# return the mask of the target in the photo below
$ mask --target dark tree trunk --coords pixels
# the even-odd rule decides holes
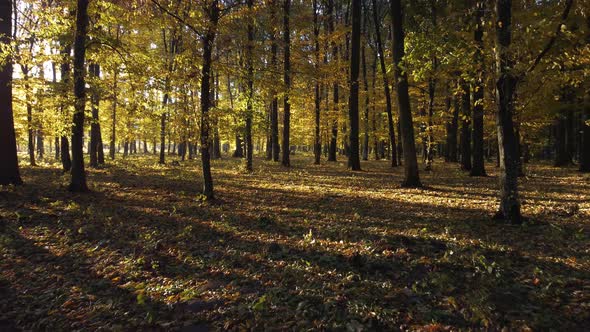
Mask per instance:
[[[112,118],[111,131],[111,135],[109,149],[109,153],[111,160],[115,160],[116,144],[116,122],[117,116],[116,118],[117,110],[117,91],[118,73],[118,69],[115,69],[113,76],[113,92],[112,109],[111,120]],[[154,152],[155,150],[156,144],[154,144]]]
[[[500,191],[500,202],[499,211],[496,217],[518,224],[522,222],[518,189],[518,166],[519,160],[513,122],[514,102],[514,96],[516,85],[516,78],[512,75],[513,65],[509,51],[511,42],[512,0],[497,0],[496,5],[496,66],[498,79],[496,83],[497,113],[497,125],[500,167],[499,173]]]
[[[314,138],[314,164],[319,165],[321,160],[321,146],[320,125],[321,103],[320,86],[319,79],[320,78],[316,77],[315,86],[315,114],[314,121],[315,119]],[[315,68],[317,74],[319,72],[320,54],[320,47],[319,40],[320,26],[318,22],[318,0],[313,0],[313,9],[314,13],[313,17],[314,27],[315,58]]]
[[[235,138],[235,142],[236,148],[232,156],[238,158],[243,158],[244,156],[242,142],[241,136],[238,134],[236,134]]]
[[[42,129],[38,129],[36,132],[36,144],[37,156],[39,159],[43,159],[45,150],[44,149],[44,138],[43,131]]]
[[[590,95],[587,95],[586,98],[583,111],[583,116],[581,126],[582,136],[582,140],[580,148],[580,159],[579,172],[590,172]]]
[[[383,78],[384,91],[386,100],[386,110],[388,122],[389,139],[391,143],[391,166],[395,167],[399,164],[398,160],[397,147],[394,126],[390,88],[385,62],[385,56],[381,36],[380,28],[381,22],[378,17],[377,0],[372,0],[373,8],[373,19],[375,26],[375,34],[377,46],[377,51],[379,58],[381,71]]]
[[[96,168],[100,164],[104,164],[104,155],[102,149],[102,141],[99,118],[99,107],[100,97],[97,84],[92,87],[91,98],[92,118],[90,140],[90,167]],[[97,81],[100,76],[100,66],[95,63],[89,64],[89,73],[92,78]]]
[[[487,176],[484,165],[484,109],[483,105],[484,99],[484,60],[483,53],[484,45],[483,40],[484,30],[484,25],[485,1],[478,1],[476,4],[476,25],[474,35],[474,39],[476,46],[474,59],[477,71],[473,95],[474,100],[473,113],[473,129],[472,133],[473,147],[473,161],[470,176]]]
[[[55,151],[55,159],[58,160],[59,160],[60,156],[60,144],[59,137],[56,136],[54,141]]]
[[[568,147],[568,115],[569,110],[560,112],[555,120],[555,154],[554,167],[564,167],[569,166],[573,164],[572,156]]]
[[[284,29],[283,33],[284,41],[284,82],[286,91],[284,99],[283,135],[283,146],[282,165],[286,167],[290,167],[290,115],[291,117],[290,108],[290,102],[289,97],[291,85],[290,53],[290,30],[289,26],[290,6],[290,0],[285,0],[284,5]]]
[[[203,195],[209,200],[214,198],[214,194],[213,181],[211,173],[209,146],[209,137],[210,121],[209,117],[210,99],[210,91],[212,52],[216,35],[217,25],[219,17],[219,13],[218,0],[214,0],[207,11],[208,17],[210,21],[207,31],[202,37],[203,47],[203,58],[201,88],[201,140],[201,156],[203,175]]]
[[[360,60],[360,46],[361,24],[361,17],[362,13],[360,0],[352,1],[352,23],[351,46],[350,77],[349,113],[350,129],[350,145],[349,147],[350,151],[348,165],[353,170],[361,170],[360,159],[359,134],[360,130],[359,119],[359,82]]]
[[[25,102],[26,103],[27,119],[28,146],[29,161],[31,166],[36,166],[35,153],[34,130],[32,120],[32,106],[30,92],[30,86],[28,82],[28,75],[29,69],[25,66],[21,66],[24,78]]]
[[[165,92],[163,98],[163,111],[160,118],[160,147],[159,160],[159,164],[165,164],[166,132],[166,117],[167,113],[166,110],[166,106],[168,102],[168,94],[169,93]],[[166,92],[168,88],[168,84],[166,84]],[[170,145],[168,145],[168,151],[170,151]]]
[[[272,153],[272,160],[278,163],[280,152],[279,134],[278,117],[278,98],[275,90],[273,86],[272,90],[272,97],[270,117],[270,137]],[[278,47],[276,39],[276,33],[273,28],[271,35],[271,66],[273,71],[278,71],[277,62]],[[276,1],[274,1],[270,4],[271,6],[271,20],[273,23],[273,25],[277,25],[276,18]]]
[[[9,58],[4,60],[1,68],[0,77],[0,103],[0,185],[18,185],[22,184],[22,180],[20,176],[17,153],[12,102],[12,75],[13,73],[12,60]],[[0,42],[3,46],[9,44],[12,33],[12,5],[11,1],[2,1],[0,4]]]
[[[471,171],[471,111],[470,92],[470,88],[468,84],[462,81],[461,86],[462,90],[461,101],[461,114],[462,118],[460,142],[461,152],[461,169],[467,171]]]
[[[362,159],[367,162],[369,153],[369,104],[370,106],[369,89],[367,75],[367,70],[365,48],[366,43],[362,43],[361,55],[362,63],[363,78],[363,82],[365,97],[364,123],[364,133],[363,144]],[[364,27],[366,32],[366,19]]]
[[[333,106],[334,108],[331,121],[332,123],[330,140],[330,144],[328,154],[328,161],[337,161],[337,149],[338,151],[337,142],[338,131],[339,95],[339,86],[337,81],[334,81],[333,86]],[[330,33],[334,33],[335,29],[334,6],[334,0],[329,0],[327,12],[328,12],[329,29]],[[336,63],[338,62],[338,47],[336,42],[332,40],[332,61]]]
[[[450,96],[447,99],[447,108],[450,112],[451,108],[451,99],[453,102],[451,119],[447,123],[446,128],[447,132],[446,141],[446,161],[451,162],[458,162],[457,143],[458,120],[459,116],[459,108],[458,97],[451,98]]]
[[[68,92],[70,79],[70,56],[71,46],[67,44],[61,52],[63,59],[60,68],[61,74],[61,78],[63,85],[63,95],[64,99],[67,99]],[[69,141],[66,135],[62,134],[60,141],[60,157],[64,174],[65,172],[71,171],[71,165]],[[65,114],[65,108],[62,104],[61,108],[61,112]]]
[[[246,52],[247,70],[247,101],[245,125],[246,155],[246,172],[253,172],[253,154],[252,131],[253,104],[254,92],[254,81],[253,60],[254,34],[253,17],[249,17],[247,29],[248,40]],[[253,0],[248,0],[247,2],[249,10],[252,11],[253,5]],[[254,15],[251,11],[249,14]]]
[[[89,22],[88,13],[88,4],[89,0],[78,0],[76,12],[76,29],[74,45],[74,84],[75,110],[73,118],[72,141],[72,156],[71,181],[68,190],[75,192],[81,192],[88,191],[84,166],[83,149],[83,144],[84,114],[86,98],[85,85],[85,58],[87,31]]]
[[[408,81],[407,74],[400,66],[404,56],[405,49],[404,45],[403,12],[401,0],[391,0],[391,10],[393,34],[393,50],[394,70],[395,84],[397,92],[399,115],[399,122],[401,127],[402,141],[404,157],[404,164],[405,176],[401,186],[408,187],[421,187],[422,185],[420,181],[415,144],[414,132],[408,87]]]

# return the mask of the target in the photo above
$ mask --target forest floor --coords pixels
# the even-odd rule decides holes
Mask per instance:
[[[254,174],[244,174],[239,160],[228,158],[212,162],[217,202],[204,202],[200,199],[201,179],[199,161],[180,162],[180,166],[159,166],[151,156],[120,159],[99,170],[89,170],[90,194],[70,194],[66,189],[68,175],[62,175],[57,165],[22,168],[24,187],[0,187],[0,330],[167,330],[206,331],[211,329],[300,330],[308,329],[401,330],[530,329],[585,330],[590,325],[590,177],[570,169],[557,169],[544,165],[527,165],[527,177],[522,178],[523,213],[530,219],[526,225],[514,226],[491,220],[497,206],[497,170],[488,164],[489,178],[473,178],[460,171],[456,164],[435,163],[434,172],[421,174],[425,189],[400,189],[403,168],[390,169],[386,161],[363,162],[364,172],[347,171],[345,162],[311,166],[310,158],[297,155],[290,170],[256,158]]]

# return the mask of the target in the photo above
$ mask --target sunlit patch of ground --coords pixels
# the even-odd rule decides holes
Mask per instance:
[[[239,160],[228,158],[212,163],[218,202],[202,202],[199,196],[201,185],[198,161],[187,161],[178,166],[159,166],[152,157],[132,157],[89,172],[90,194],[71,194],[66,191],[67,176],[61,176],[57,165],[22,169],[26,186],[0,188],[0,329],[66,330],[191,329],[390,329],[432,330],[486,328],[583,330],[590,323],[590,178],[571,169],[556,169],[543,165],[529,165],[522,181],[523,210],[530,222],[522,227],[492,222],[497,203],[497,180],[493,166],[488,166],[489,178],[470,178],[453,164],[436,163],[434,172],[421,174],[425,189],[399,189],[403,169],[390,169],[387,162],[364,162],[362,172],[347,171],[343,162],[311,166],[309,157],[295,156],[291,170],[257,158],[253,175],[242,173]]]

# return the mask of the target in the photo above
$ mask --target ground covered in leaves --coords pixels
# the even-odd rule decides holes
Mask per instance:
[[[425,189],[400,189],[402,169],[389,169],[387,161],[363,163],[364,172],[346,171],[345,162],[311,166],[310,157],[297,156],[291,169],[257,159],[254,174],[243,173],[239,160],[226,158],[213,164],[218,201],[205,203],[198,195],[201,186],[199,162],[185,161],[178,166],[159,166],[152,157],[131,157],[89,172],[90,194],[72,194],[66,191],[67,178],[56,165],[22,169],[25,187],[0,187],[0,330],[170,330],[203,331],[218,329],[293,330],[319,329],[364,330],[458,330],[486,328],[583,330],[590,325],[590,178],[571,169],[556,169],[542,165],[527,165],[527,177],[522,178],[523,211],[530,223],[519,227],[491,221],[497,202],[497,171],[489,165],[490,178],[470,178],[454,164],[437,163],[433,172],[422,174]]]

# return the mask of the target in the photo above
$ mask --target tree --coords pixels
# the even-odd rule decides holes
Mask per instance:
[[[338,119],[339,107],[338,108],[339,100],[339,83],[335,80],[333,83],[333,96],[334,118],[332,119],[330,141],[328,155],[328,161],[336,161],[337,149],[338,123]],[[335,28],[334,5],[334,0],[328,0],[327,11],[329,32],[334,34]],[[332,40],[332,61],[338,65],[338,46],[336,42]]]
[[[471,162],[471,111],[470,88],[469,84],[462,79],[460,84],[461,90],[461,117],[462,119],[460,140],[461,154],[461,169],[466,171],[470,171],[472,167]]]
[[[253,156],[252,131],[252,125],[254,94],[254,71],[253,64],[254,32],[254,20],[252,11],[253,7],[253,0],[248,0],[247,3],[249,11],[247,33],[248,36],[246,52],[247,70],[247,103],[245,127],[246,153],[246,171],[251,172],[253,169],[252,160]]]
[[[472,119],[473,125],[472,134],[473,148],[472,152],[473,160],[470,176],[486,176],[484,161],[484,79],[483,75],[484,71],[484,58],[483,54],[484,46],[483,40],[484,32],[484,25],[485,1],[476,1],[476,8],[474,39],[476,48],[474,58],[476,70],[476,75],[473,96],[473,114]]]
[[[90,140],[90,147],[89,151],[90,155],[90,167],[96,168],[100,164],[104,164],[104,156],[100,123],[99,120],[99,108],[100,96],[98,84],[98,81],[100,77],[100,65],[96,63],[91,63],[89,66],[89,73],[94,81],[94,85],[91,92],[91,102],[92,116]]]
[[[375,37],[377,45],[377,52],[379,59],[381,72],[383,77],[383,83],[386,102],[386,109],[388,121],[389,138],[391,145],[391,166],[395,168],[398,164],[398,159],[396,146],[396,142],[392,109],[392,105],[389,80],[386,70],[384,48],[382,42],[380,29],[381,21],[378,16],[377,0],[373,0],[373,19],[375,26]]]
[[[361,18],[362,13],[360,0],[352,0],[352,24],[351,47],[350,76],[349,114],[350,128],[350,142],[349,167],[353,170],[361,170],[360,159],[359,134],[359,82],[360,60],[360,52]]]
[[[516,79],[513,73],[514,62],[510,50],[512,35],[512,0],[497,0],[495,9],[497,18],[496,25],[496,61],[497,79],[496,84],[497,112],[496,119],[499,147],[500,169],[499,173],[500,191],[500,205],[496,218],[503,219],[519,225],[522,221],[520,210],[520,202],[518,194],[518,168],[519,158],[517,148],[517,142],[513,124],[514,96],[516,85]]]
[[[12,58],[8,56],[1,60],[0,84],[0,185],[6,185],[11,184],[18,185],[22,184],[22,180],[20,176],[17,153],[16,142],[16,137],[14,127],[12,100]],[[10,38],[12,30],[12,6],[11,1],[2,1],[0,4],[0,44],[4,47],[10,45]]]
[[[213,181],[211,173],[209,145],[210,121],[209,115],[210,101],[210,92],[212,53],[215,40],[220,12],[218,4],[218,0],[214,0],[206,7],[206,14],[209,22],[206,32],[202,37],[203,57],[203,63],[201,73],[201,128],[200,132],[201,136],[201,158],[203,173],[203,195],[209,200],[214,199],[214,194]]]
[[[321,142],[320,125],[321,105],[320,84],[319,79],[316,75],[315,84],[315,96],[314,103],[315,101],[314,142],[314,164],[319,165],[321,157]],[[320,25],[318,21],[318,10],[319,12],[318,0],[313,0],[313,12],[314,34],[314,44],[315,48],[314,52],[315,68],[316,72],[319,72],[320,56],[320,45],[319,41]]]
[[[76,28],[74,44],[74,86],[75,108],[73,119],[72,142],[72,156],[71,181],[68,190],[75,192],[83,192],[88,191],[84,166],[83,149],[83,137],[86,95],[85,86],[85,58],[87,34],[89,21],[88,14],[88,4],[89,0],[77,0],[76,15]]]
[[[271,90],[272,99],[271,106],[270,122],[271,130],[272,159],[273,161],[278,162],[280,153],[279,133],[278,118],[278,99],[274,86]],[[273,26],[271,33],[271,68],[273,71],[277,70],[277,56],[278,51],[276,27],[276,9],[277,5],[276,0],[272,0],[269,4],[271,12],[271,23]]]
[[[405,54],[405,37],[403,27],[403,10],[401,0],[391,0],[391,10],[393,37],[393,47],[394,75],[397,94],[399,114],[399,121],[401,129],[402,140],[404,159],[404,179],[402,183],[402,187],[421,187],[416,153],[414,133],[410,100],[408,89],[408,79],[407,74],[403,69],[401,65]]]
[[[286,167],[290,167],[290,119],[291,113],[290,108],[291,108],[289,96],[290,93],[291,83],[290,54],[290,31],[289,27],[290,5],[290,0],[284,0],[283,26],[284,28],[283,34],[284,42],[284,82],[285,86],[284,107],[283,134],[283,139],[282,143],[283,147],[282,165]]]

